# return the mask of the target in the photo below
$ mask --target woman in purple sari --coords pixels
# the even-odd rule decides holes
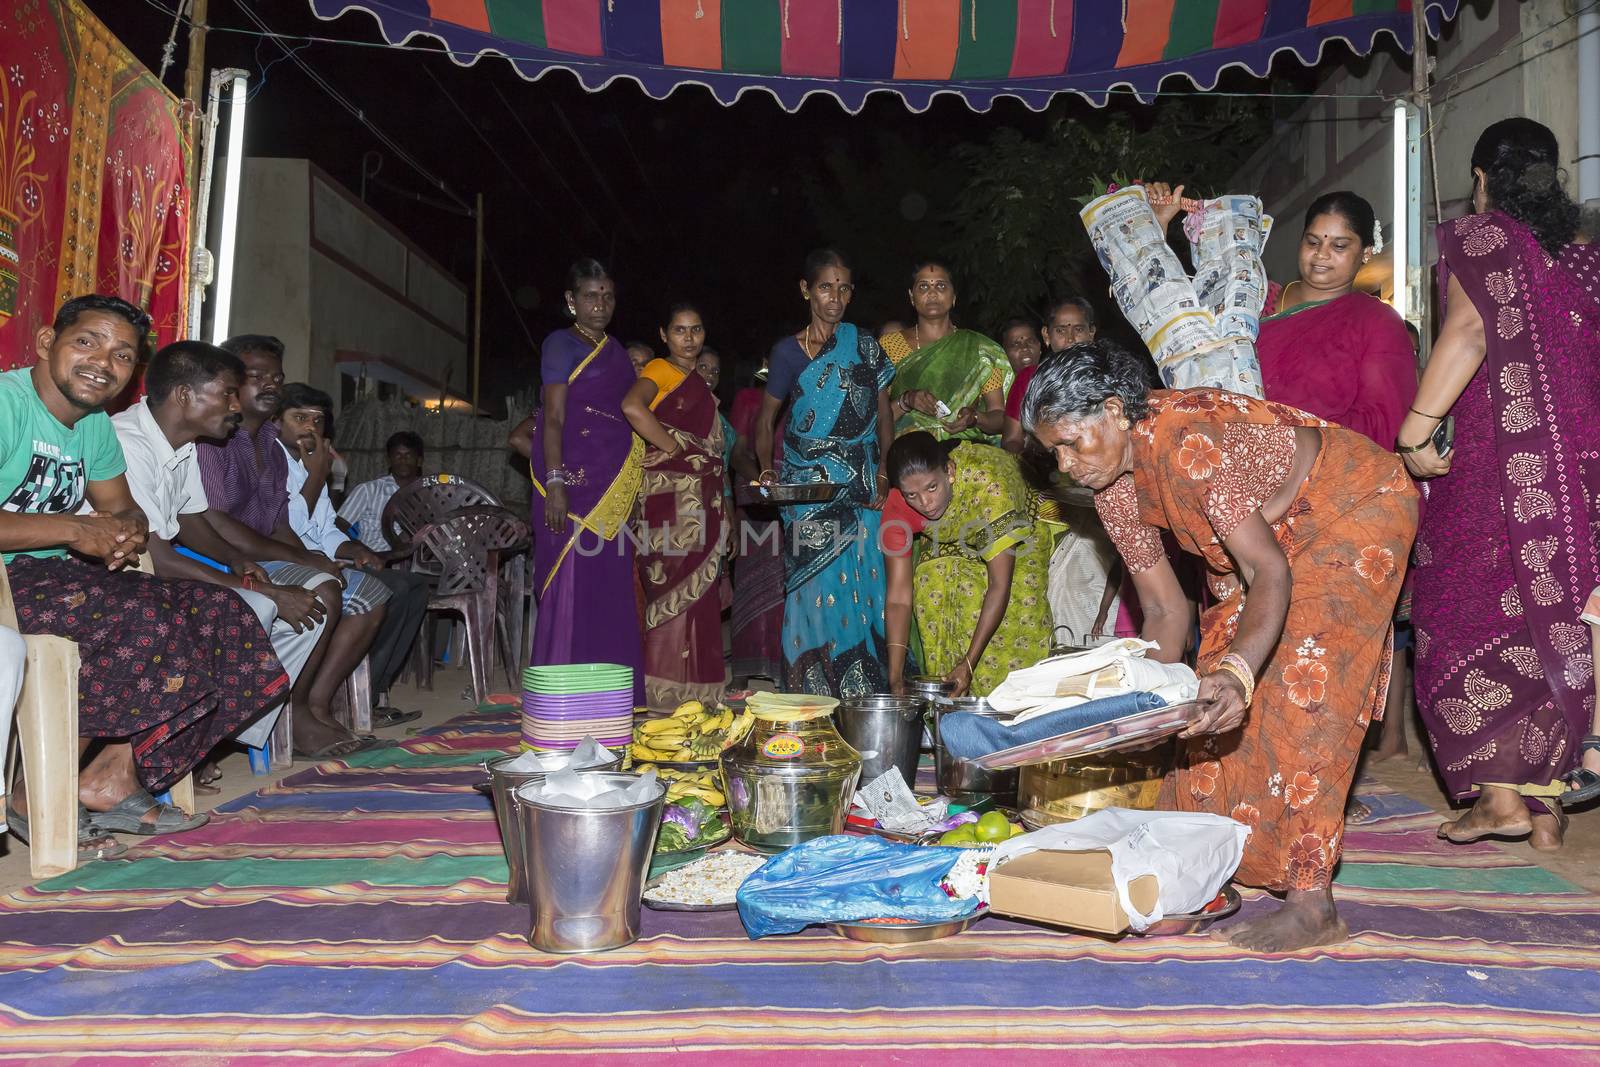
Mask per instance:
[[[533,485],[534,589],[539,609],[533,637],[532,665],[596,662],[623,663],[635,668],[634,702],[644,702],[643,649],[634,595],[634,554],[630,540],[619,535],[631,516],[640,485],[643,445],[622,413],[622,401],[637,379],[626,349],[605,333],[615,309],[615,288],[603,265],[592,259],[581,259],[571,267],[565,299],[573,325],[548,335],[541,348],[542,409],[512,432],[511,444],[530,457]]]
[[[1600,347],[1600,311],[1568,263],[1594,254],[1570,245],[1579,213],[1560,188],[1558,145],[1551,130],[1520,117],[1488,127],[1472,152],[1475,214],[1440,226],[1438,241],[1446,310],[1441,334],[1397,443],[1414,476],[1434,479],[1414,553],[1417,698],[1439,770],[1453,797],[1478,799],[1468,813],[1440,827],[1440,835],[1459,844],[1487,837],[1527,837],[1538,850],[1559,849],[1565,822],[1558,803],[1592,716],[1594,693],[1590,636],[1579,615],[1599,578],[1591,502],[1600,490],[1600,381],[1594,363]],[[1446,413],[1455,419],[1455,445],[1441,458],[1431,438]]]

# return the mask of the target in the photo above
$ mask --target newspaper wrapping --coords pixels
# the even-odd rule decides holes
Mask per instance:
[[[1254,346],[1266,293],[1266,276],[1260,255],[1272,223],[1257,197],[1225,196],[1204,203],[1191,230],[1196,276],[1190,279],[1169,245],[1141,186],[1131,186],[1092,200],[1081,212],[1092,245],[1111,280],[1111,294],[1152,353],[1164,384],[1171,388],[1216,387],[1261,398],[1261,376]]]

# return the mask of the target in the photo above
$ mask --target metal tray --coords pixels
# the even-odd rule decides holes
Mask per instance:
[[[824,924],[836,935],[858,941],[887,944],[906,944],[932,941],[959,934],[989,913],[989,907],[983,906],[963,918],[931,922],[882,924],[853,921]]]
[[[1112,721],[998,751],[972,760],[973,764],[985,770],[1004,770],[1064,758],[1075,758],[1092,754],[1146,746],[1181,731],[1201,713],[1198,703],[1191,701],[1166,706]]]
[[[1242,907],[1242,898],[1231,885],[1225,885],[1220,894],[1225,904],[1214,911],[1203,911],[1180,915],[1168,915],[1137,935],[1144,937],[1176,936],[1201,932],[1219,921],[1235,915]]]
[[[644,907],[657,911],[702,912],[735,911],[737,907],[736,900],[724,904],[698,905],[650,900],[648,892],[658,885],[662,878],[671,871],[688,864],[684,862],[679,862],[650,878],[644,885],[641,896],[641,902]],[[687,857],[690,852],[678,852],[658,855],[680,858]],[[747,849],[735,845],[732,850],[756,854]]]
[[[771,504],[780,505],[812,503],[830,500],[845,487],[838,483],[792,483],[765,485],[741,485],[736,487],[736,499],[739,504],[746,505]]]

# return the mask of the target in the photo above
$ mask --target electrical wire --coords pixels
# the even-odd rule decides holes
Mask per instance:
[[[542,146],[523,122],[521,117],[502,91],[496,84],[494,90],[513,120],[531,145],[578,207],[590,225],[600,237],[604,237],[607,233],[590,212],[585,201],[568,183],[560,167],[551,159]]]
[[[320,74],[297,52],[283,42],[294,37],[276,34],[244,0],[235,0],[236,7],[261,29],[261,36],[269,38],[305,73],[310,80],[369,131],[377,140],[458,206],[470,212],[472,208],[451,190],[443,180],[435,175],[393,138],[366,117],[364,110],[354,104]],[[214,32],[222,27],[211,26],[207,28]],[[155,6],[155,0],[145,0]]]
[[[437,87],[441,96],[449,103],[469,129],[474,133],[539,210],[548,214],[548,210],[538,199],[534,192],[486,134],[479,128],[468,113],[448,90],[431,69],[424,65],[424,71]]]

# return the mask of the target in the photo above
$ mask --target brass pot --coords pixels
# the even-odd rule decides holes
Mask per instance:
[[[1024,823],[1032,827],[1076,820],[1109,806],[1153,811],[1161,783],[1170,765],[1172,752],[1170,743],[1155,748],[1128,753],[1110,753],[1077,759],[1062,759],[1020,768],[1018,803]]]

